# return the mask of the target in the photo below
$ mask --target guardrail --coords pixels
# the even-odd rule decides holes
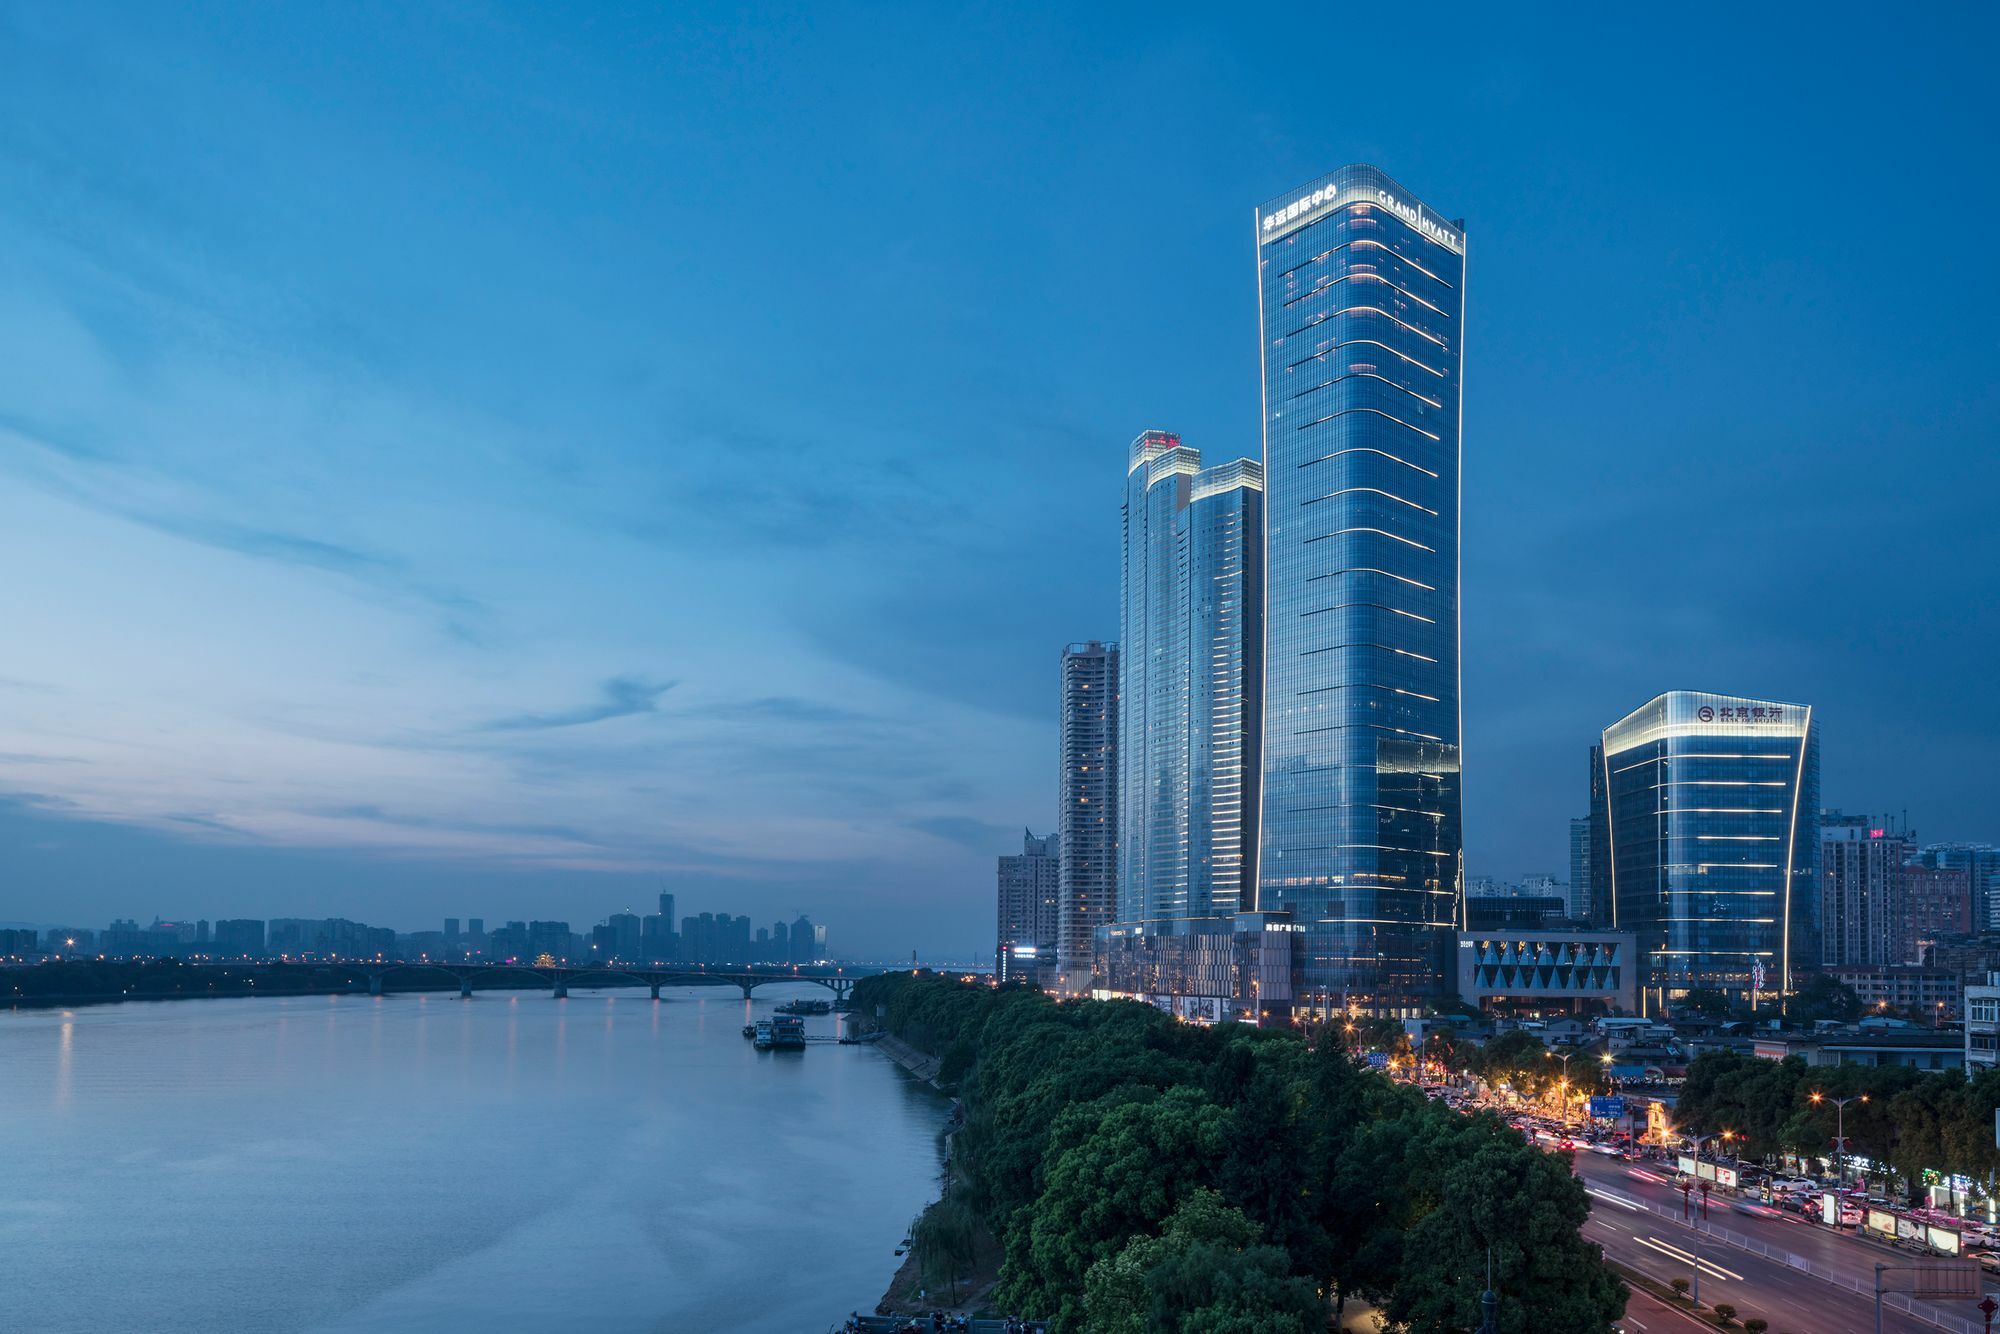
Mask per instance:
[[[1587,1188],[1633,1209],[1652,1213],[1707,1238],[1784,1265],[1793,1270],[1854,1293],[1872,1302],[1876,1296],[1876,1280],[1872,1263],[1865,1276],[1852,1275],[1713,1223],[1683,1218],[1677,1210],[1593,1184]],[[1961,1318],[1930,1303],[1901,1293],[1887,1292],[1881,1298],[1885,1309],[1897,1310],[1949,1334],[1984,1334],[1985,1324]]]

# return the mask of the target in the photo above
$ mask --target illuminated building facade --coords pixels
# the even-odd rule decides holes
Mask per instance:
[[[1124,517],[1120,755],[1122,808],[1118,918],[1121,923],[1206,919],[1247,909],[1254,900],[1262,634],[1262,467],[1246,458],[1203,470],[1199,453],[1168,432],[1148,431],[1134,439],[1129,452]]]
[[[1796,989],[1799,972],[1816,964],[1822,946],[1819,925],[1818,739],[1810,706],[1676,690],[1657,697],[1604,730],[1602,749],[1604,808],[1595,813],[1607,829],[1613,929],[1634,934],[1643,963],[1641,1012],[1656,1013],[1693,989],[1715,989],[1738,999],[1779,997]]]
[[[1351,165],[1288,193],[1257,210],[1266,526],[1266,645],[1258,898],[1261,910],[1287,912],[1303,934],[1301,1002],[1407,1011],[1452,990],[1463,871],[1460,772],[1460,391],[1465,235],[1376,168]]]

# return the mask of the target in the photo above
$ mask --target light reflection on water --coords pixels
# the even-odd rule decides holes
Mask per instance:
[[[733,1330],[814,1334],[880,1296],[908,1221],[934,1191],[943,1103],[870,1048],[816,1044],[803,1054],[755,1052],[740,1026],[790,995],[823,996],[821,989],[768,987],[752,1007],[712,990],[573,995],[560,1003],[543,993],[219,1000],[0,1013],[0,1325],[52,1334],[103,1330],[332,1334],[366,1331],[547,1331],[582,1324],[607,1333]],[[832,1019],[811,1018],[808,1031],[832,1034]]]

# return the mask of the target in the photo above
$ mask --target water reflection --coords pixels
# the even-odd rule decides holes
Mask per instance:
[[[470,1001],[393,995],[376,1000],[300,998],[125,1005],[60,1012],[0,1011],[0,1126],[33,1126],[33,1152],[12,1155],[1,1197],[36,1226],[8,1232],[0,1261],[8,1327],[50,1332],[120,1330],[344,1334],[348,1331],[534,1331],[821,1330],[849,1309],[872,1305],[895,1263],[892,1250],[934,1184],[942,1103],[871,1049],[820,1044],[787,1060],[754,1051],[739,1029],[788,995],[773,987],[752,1006],[705,991],[572,996],[481,994]],[[578,1047],[569,1024],[587,1024],[597,1038]]]

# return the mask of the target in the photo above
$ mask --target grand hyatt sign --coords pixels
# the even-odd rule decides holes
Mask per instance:
[[[1328,188],[1316,190],[1262,216],[1260,231],[1262,243],[1272,242],[1336,210],[1358,202],[1370,203],[1390,211],[1424,236],[1456,254],[1463,254],[1463,239],[1456,230],[1439,221],[1420,205],[1405,201],[1378,187],[1351,187],[1346,189]]]

